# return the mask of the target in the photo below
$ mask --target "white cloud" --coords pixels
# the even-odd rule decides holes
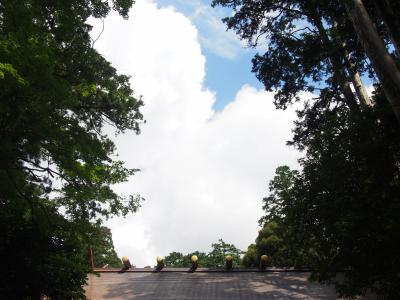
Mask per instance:
[[[119,255],[128,255],[133,263],[139,266],[152,264],[156,255],[165,255],[174,250],[185,252],[197,250],[209,250],[209,245],[220,237],[244,250],[256,238],[258,227],[257,221],[261,215],[261,198],[266,195],[268,182],[272,177],[276,167],[283,164],[296,165],[297,152],[285,146],[285,142],[290,139],[292,122],[295,117],[293,111],[276,111],[272,103],[273,95],[248,86],[241,87],[234,100],[220,112],[213,112],[212,107],[216,95],[204,87],[205,57],[201,54],[198,32],[188,18],[170,8],[159,8],[153,2],[137,1],[128,22],[114,15],[106,20],[105,31],[95,46],[121,71],[132,75],[132,83],[137,93],[144,96],[145,106],[142,110],[148,123],[142,126],[142,134],[138,136],[127,133],[116,138],[119,156],[130,167],[143,169],[132,180],[117,187],[118,191],[126,193],[140,193],[146,200],[139,212],[124,219],[114,219],[107,223],[112,229],[116,249]]]
[[[210,2],[204,5],[204,1],[196,0],[162,0],[161,2],[169,8],[176,10],[175,6],[179,7],[184,10],[186,15],[197,28],[199,28],[199,41],[203,49],[223,58],[233,60],[237,58],[242,53],[249,50],[246,42],[240,40],[236,34],[232,31],[227,31],[226,26],[221,20],[226,16],[226,8],[225,10],[218,6],[212,9]]]
[[[234,60],[238,56],[240,51],[245,51],[246,43],[240,40],[236,34],[231,30],[227,32],[226,25],[220,20],[225,16],[217,9],[200,3],[197,3],[193,13],[190,17],[193,23],[204,28],[199,37],[200,42],[203,47],[211,52],[220,56],[221,57]]]

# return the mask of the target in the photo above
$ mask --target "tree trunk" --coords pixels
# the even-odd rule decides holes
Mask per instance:
[[[395,9],[397,7],[393,7],[387,0],[374,0],[374,4],[386,27],[388,31],[390,39],[398,55],[400,56],[400,20],[398,16],[399,11]],[[398,6],[400,10],[400,5],[398,5]]]
[[[342,57],[344,61],[354,87],[357,97],[359,100],[361,105],[365,107],[368,106],[372,106],[372,103],[364,86],[362,82],[361,77],[354,62],[351,59],[345,43],[337,33],[334,37],[339,46]],[[336,32],[338,32],[338,26],[337,21],[334,21],[333,24]]]
[[[93,255],[92,246],[89,246],[87,250],[87,256],[89,271],[92,272],[93,272],[94,268],[94,264]]]
[[[371,100],[362,82],[360,74],[359,74],[355,64],[352,62],[348,52],[345,48],[344,51],[344,58],[346,62],[351,78],[352,82],[358,98],[362,106],[371,106],[373,105]]]
[[[365,87],[362,82],[361,78],[357,70],[351,74],[352,75],[352,79],[353,85],[355,89],[357,95],[360,101],[360,102],[363,106],[367,106],[369,107],[373,106],[372,102],[369,96]]]
[[[391,105],[398,121],[400,124],[400,72],[395,62],[388,52],[383,42],[375,28],[361,0],[345,0],[344,2],[347,13],[354,27],[358,37],[366,52],[383,87],[386,96]]]
[[[360,111],[355,97],[351,89],[351,87],[346,75],[346,73],[338,55],[334,50],[334,46],[329,38],[323,25],[321,19],[316,11],[312,12],[314,24],[317,28],[320,35],[323,43],[328,54],[331,62],[334,75],[335,78],[340,87],[341,91],[345,98],[346,103],[352,111]]]

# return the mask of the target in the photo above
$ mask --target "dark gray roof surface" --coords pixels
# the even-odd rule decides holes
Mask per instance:
[[[142,272],[138,271],[121,273],[115,272],[102,272],[99,277],[90,273],[86,294],[88,298],[93,300],[102,299],[140,299],[144,300],[173,299],[244,299],[248,300],[265,299],[336,299],[335,289],[331,286],[310,283],[307,279],[309,273],[301,272],[204,272],[189,273],[185,272]]]

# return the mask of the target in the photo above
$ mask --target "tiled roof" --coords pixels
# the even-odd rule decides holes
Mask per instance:
[[[86,290],[87,298],[92,299],[139,299],[143,300],[180,299],[244,299],[248,300],[267,299],[337,299],[333,286],[310,283],[307,279],[310,273],[284,270],[270,270],[266,272],[261,272],[253,270],[236,270],[225,272],[199,268],[196,272],[190,273],[185,269],[164,269],[160,272],[155,272],[151,269],[134,269],[120,273],[116,270],[101,270],[99,277],[94,274],[89,274],[89,281]]]

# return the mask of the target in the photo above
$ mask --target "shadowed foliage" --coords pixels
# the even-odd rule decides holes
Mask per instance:
[[[118,195],[110,186],[127,180],[136,170],[125,167],[121,161],[115,160],[115,146],[104,132],[104,126],[114,127],[117,132],[132,130],[138,133],[142,116],[139,109],[143,104],[140,98],[135,97],[127,76],[119,74],[93,47],[94,42],[90,36],[91,27],[88,23],[89,18],[105,18],[113,9],[126,19],[133,0],[96,1],[90,0],[54,1],[40,0],[8,0],[0,2],[0,220],[1,227],[0,250],[1,257],[7,258],[0,271],[0,294],[6,299],[39,299],[43,294],[53,299],[83,298],[83,287],[88,269],[86,254],[88,244],[105,249],[103,254],[113,256],[109,231],[100,225],[101,219],[136,211],[139,206],[140,197],[135,195]]]
[[[262,227],[255,244],[250,246],[244,260],[250,265],[255,265],[263,252],[270,256],[270,263],[274,265],[308,266],[313,268],[312,278],[322,281],[335,281],[339,292],[345,296],[363,295],[369,290],[389,299],[400,298],[398,288],[400,263],[396,244],[400,243],[399,225],[400,209],[400,103],[399,32],[399,17],[393,13],[398,7],[398,1],[352,0],[313,1],[307,0],[261,0],[214,0],[213,4],[232,9],[232,13],[222,20],[252,47],[262,44],[266,50],[253,58],[253,71],[268,91],[276,91],[275,104],[277,108],[284,109],[299,98],[300,91],[311,91],[315,95],[299,110],[292,141],[288,143],[304,153],[304,157],[299,160],[300,170],[291,170],[287,167],[277,167],[275,178],[270,182],[270,193],[264,200],[265,215],[261,220]],[[368,78],[374,79],[374,95],[370,97],[362,81]]]

